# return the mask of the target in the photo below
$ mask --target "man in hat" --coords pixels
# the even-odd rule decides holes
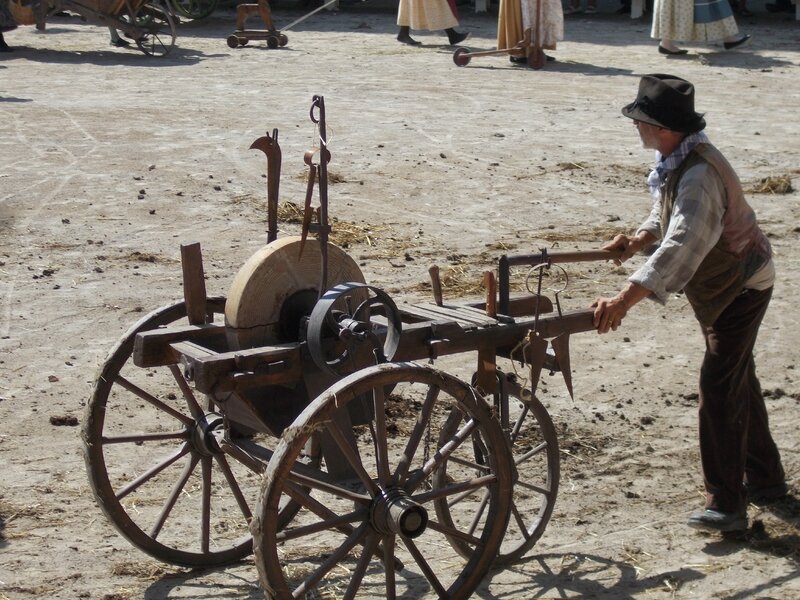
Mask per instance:
[[[706,345],[699,381],[699,438],[706,497],[705,508],[691,514],[688,523],[691,527],[721,532],[747,529],[746,503],[775,501],[788,493],[780,456],[770,433],[766,409],[754,366],[753,349],[761,322],[770,300],[775,276],[770,244],[756,222],[754,212],[745,200],[740,182],[731,166],[702,131],[706,125],[703,115],[694,111],[694,85],[673,75],[655,74],[642,76],[636,100],[622,109],[622,115],[632,119],[645,148],[656,150],[656,166],[647,180],[655,202],[650,215],[633,236],[619,235],[604,248],[623,251],[617,264],[658,243],[654,251],[616,296],[594,301],[594,323],[600,334],[616,329],[631,308],[645,297],[664,304],[670,295],[683,290],[699,321]]]

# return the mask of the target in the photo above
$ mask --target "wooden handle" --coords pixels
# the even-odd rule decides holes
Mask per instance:
[[[606,260],[612,260],[617,258],[622,254],[622,250],[592,250],[588,251],[559,251],[547,252],[548,257],[552,263],[560,263],[583,262]]]
[[[486,314],[493,318],[497,316],[497,289],[495,276],[492,271],[485,271],[483,280],[486,291]]]
[[[429,275],[430,275],[433,293],[435,303],[439,306],[443,306],[443,297],[440,276],[439,267],[436,265],[432,265],[429,269]]]

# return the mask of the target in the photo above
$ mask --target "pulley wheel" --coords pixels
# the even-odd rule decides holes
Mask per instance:
[[[399,345],[402,326],[402,320],[396,305],[386,293],[379,289],[365,284],[348,282],[329,289],[317,303],[308,321],[307,338],[309,353],[319,368],[338,377],[363,367],[364,350],[368,361],[375,362],[375,352],[379,347],[382,361],[391,361]],[[344,329],[351,334],[342,337],[341,343],[331,345],[332,339],[325,340],[346,324],[351,324]],[[358,331],[384,337],[381,344],[376,337],[365,336],[356,341]],[[379,324],[372,320],[377,315],[382,315],[386,322]],[[362,361],[357,358],[357,346],[361,346]],[[380,344],[372,348],[372,343]]]

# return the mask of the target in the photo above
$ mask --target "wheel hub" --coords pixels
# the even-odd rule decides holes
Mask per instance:
[[[373,527],[379,532],[385,535],[398,534],[411,539],[418,537],[425,531],[428,520],[428,515],[426,509],[412,500],[405,490],[398,488],[390,488],[382,491],[372,502],[370,509],[370,516]]]
[[[209,456],[221,454],[223,452],[219,446],[214,435],[214,431],[221,431],[224,426],[224,420],[221,415],[212,412],[204,414],[202,417],[196,420],[192,433],[192,441],[195,449],[204,455]]]

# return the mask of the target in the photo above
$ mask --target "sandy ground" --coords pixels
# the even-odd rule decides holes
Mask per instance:
[[[337,14],[318,15],[289,32],[289,46],[271,51],[260,41],[232,51],[224,42],[234,23],[232,12],[181,25],[176,49],[165,59],[148,58],[137,51],[109,48],[106,30],[71,18],[53,18],[45,35],[27,26],[5,35],[16,51],[0,58],[0,458],[0,598],[260,598],[253,559],[224,569],[189,570],[155,562],[118,536],[96,506],[85,473],[78,427],[99,366],[120,335],[142,314],[181,297],[180,243],[202,241],[209,293],[225,295],[235,272],[265,240],[264,156],[247,148],[255,138],[278,127],[283,151],[282,199],[302,203],[305,188],[303,154],[315,138],[308,114],[312,94],[324,94],[330,134],[331,215],[367,233],[349,248],[370,282],[399,299],[427,299],[427,267],[436,262],[445,274],[445,296],[457,296],[504,252],[529,253],[543,247],[594,249],[616,232],[633,230],[650,209],[643,181],[653,154],[640,148],[634,128],[618,109],[634,98],[640,74],[669,71],[695,82],[710,136],[732,161],[748,190],[767,177],[787,176],[800,186],[800,28],[785,16],[762,15],[740,26],[755,37],[751,48],[731,54],[713,46],[692,46],[688,58],[672,61],[657,54],[647,23],[609,15],[567,19],[567,37],[541,72],[511,66],[505,55],[476,58],[467,68],[456,68],[442,34],[420,32],[421,48],[397,44],[393,14],[345,7]],[[726,540],[688,530],[684,519],[703,502],[696,439],[696,370],[703,347],[687,303],[678,296],[664,308],[649,302],[635,309],[618,332],[600,338],[590,332],[572,337],[575,401],[568,399],[558,378],[545,378],[543,398],[559,430],[562,453],[561,491],[548,530],[525,562],[491,573],[475,594],[478,598],[800,598],[800,502],[795,497],[769,508],[750,507],[754,529],[745,540]],[[800,267],[798,192],[748,195],[774,246],[778,271],[776,293],[757,346],[758,367],[793,494],[800,495],[798,346]],[[564,303],[577,309],[621,286],[638,259],[620,270],[606,264],[575,267]],[[494,17],[465,14],[462,23],[475,50],[493,49]],[[302,14],[281,8],[274,13],[279,26]],[[472,358],[441,365],[462,372]],[[283,224],[280,235],[297,232],[296,226]]]

